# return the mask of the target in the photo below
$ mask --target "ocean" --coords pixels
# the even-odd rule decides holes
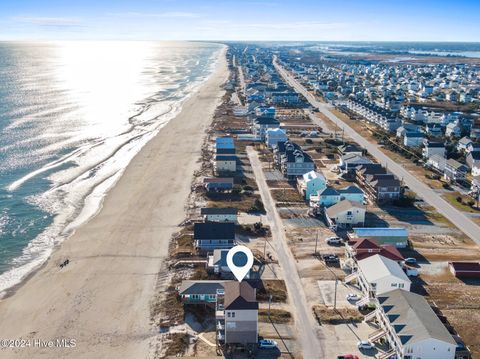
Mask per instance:
[[[117,181],[132,158],[154,136],[181,110],[182,103],[206,80],[213,70],[222,45],[201,43],[149,42],[82,42],[20,43],[0,42],[0,292],[14,285],[48,258],[54,246],[69,236],[75,228],[89,219],[98,211],[105,194]]]

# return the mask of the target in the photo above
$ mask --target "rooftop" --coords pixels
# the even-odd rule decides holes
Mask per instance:
[[[358,261],[358,266],[368,282],[376,282],[381,279],[392,275],[398,278],[410,283],[410,281],[408,277],[398,263],[395,261],[377,254],[372,256]]]
[[[403,345],[409,345],[433,338],[453,345],[457,345],[452,336],[447,330],[425,299],[425,298],[417,294],[399,289],[397,289],[378,296],[378,300],[391,324],[394,328]]]

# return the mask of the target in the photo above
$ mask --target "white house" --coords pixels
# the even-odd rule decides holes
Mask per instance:
[[[444,171],[446,165],[446,161],[445,157],[438,155],[433,155],[427,160],[427,164],[431,167],[434,168],[439,171],[442,172]]]
[[[466,161],[468,165],[471,170],[471,174],[475,177],[480,175],[480,151],[473,151],[468,154],[466,158]]]
[[[315,171],[311,171],[304,174],[300,177],[298,177],[297,181],[297,185],[298,189],[303,196],[309,202],[311,195],[316,194],[317,192],[326,188],[326,179],[322,174]]]
[[[427,159],[433,156],[434,155],[438,155],[442,157],[445,157],[445,147],[443,143],[437,142],[433,142],[426,140],[424,142],[424,147],[422,151],[423,157]]]
[[[278,142],[284,142],[288,140],[288,138],[285,130],[278,128],[274,128],[276,129],[267,129],[266,131],[265,140],[268,147],[272,148],[278,144]]]
[[[330,226],[334,228],[347,228],[355,226],[363,226],[365,221],[366,206],[359,202],[352,202],[348,200],[343,200],[330,207],[325,210],[326,219]]]
[[[411,281],[397,262],[393,260],[377,254],[370,257],[357,261],[357,270],[354,275],[347,276],[345,279],[346,282],[356,279],[360,288],[364,294],[365,297],[358,304],[366,304],[379,295],[397,288],[410,291]]]
[[[455,359],[457,343],[451,335],[423,296],[400,289],[395,289],[377,296],[376,310],[365,317],[366,321],[375,320],[380,327],[368,337],[370,341],[375,342],[381,339],[385,339],[388,345],[387,352],[382,354],[382,358],[437,359]]]
[[[424,138],[424,137],[423,133],[419,132],[406,132],[404,136],[403,141],[404,146],[411,147],[418,147],[422,145]]]
[[[237,157],[234,155],[217,155],[215,158],[215,168],[217,173],[234,172],[236,172],[236,167]]]

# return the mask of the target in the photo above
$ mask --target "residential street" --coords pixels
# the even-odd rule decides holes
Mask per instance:
[[[329,110],[330,105],[318,101],[295,79],[282,67],[277,63],[275,58],[274,64],[277,69],[284,79],[298,92],[305,96],[311,105],[317,108],[333,122],[346,132],[345,133],[361,146],[365,148],[380,163],[400,179],[413,191],[425,201],[432,206],[441,214],[447,218],[463,232],[478,244],[480,244],[480,227],[467,216],[463,213],[455,208],[442,198],[432,189],[422,182],[409,172],[386,155],[375,145],[360,135],[331,112]],[[316,123],[321,125],[319,120],[312,116]]]
[[[301,280],[298,274],[294,258],[288,247],[285,231],[282,221],[279,215],[267,184],[257,152],[251,147],[247,147],[247,153],[251,163],[254,174],[256,178],[262,200],[266,210],[272,234],[272,244],[276,251],[278,257],[278,261],[285,275],[285,283],[288,291],[290,303],[294,312],[293,314],[297,331],[297,339],[301,346],[303,354],[303,358],[322,358],[324,353],[323,340],[324,336],[320,327],[314,320],[311,310],[308,306]]]

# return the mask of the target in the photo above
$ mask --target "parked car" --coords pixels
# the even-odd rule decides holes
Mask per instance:
[[[355,355],[351,354],[347,354],[338,356],[337,355],[337,359],[359,359],[359,357]]]
[[[417,264],[417,262],[416,258],[410,257],[408,259],[407,257],[404,261],[405,264],[413,265]]]
[[[258,345],[260,349],[273,349],[278,347],[278,345],[276,341],[269,339],[264,339],[259,341]]]
[[[324,254],[322,257],[325,263],[338,263],[339,261],[338,255],[334,254]]]
[[[404,270],[408,277],[409,276],[414,277],[418,277],[419,273],[418,274],[418,269],[413,267],[405,266],[404,265]]]
[[[373,344],[370,341],[366,340],[362,340],[357,343],[357,346],[359,350],[369,350],[374,348]]]
[[[357,301],[361,298],[360,297],[358,294],[354,293],[349,293],[348,295],[347,293],[346,299],[349,301]]]
[[[333,244],[337,245],[342,243],[342,242],[341,238],[337,237],[329,237],[325,239],[325,242],[330,245],[334,245]]]

